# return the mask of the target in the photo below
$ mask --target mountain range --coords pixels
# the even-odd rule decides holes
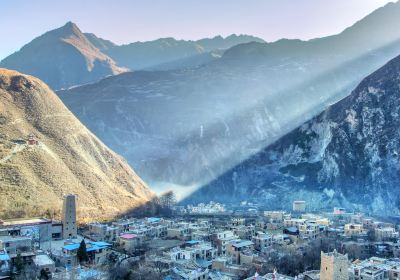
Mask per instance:
[[[400,211],[400,192],[398,188],[400,181],[400,161],[399,157],[400,143],[400,86],[400,55],[363,80],[349,96],[329,107],[317,116],[295,129],[266,148],[228,171],[187,198],[186,203],[214,200],[232,203],[243,201],[262,203],[272,209],[281,208],[286,209],[290,208],[292,201],[298,199],[305,200],[309,210],[334,207],[340,205],[352,210],[387,215],[398,215]]]
[[[207,38],[194,41],[177,40],[173,38],[163,38],[152,41],[144,42],[137,42],[125,45],[115,46],[107,45],[106,49],[100,49],[105,53],[114,59],[120,65],[133,70],[141,70],[146,69],[153,70],[165,70],[176,69],[182,67],[181,61],[194,60],[191,66],[195,66],[204,64],[218,57],[219,56],[212,56],[212,53],[227,49],[240,44],[252,42],[265,42],[261,39],[253,36],[245,35],[237,35],[233,34],[225,38],[218,36],[211,38]]]
[[[400,53],[400,2],[389,4],[377,10],[337,35],[308,41],[294,40],[281,40],[271,43],[251,42],[237,45],[225,51],[220,58],[198,67],[165,71],[139,71],[112,76],[95,83],[57,92],[62,100],[79,118],[86,125],[108,145],[126,158],[145,180],[155,188],[160,189],[183,186],[182,190],[188,190],[207,183],[263,149],[284,135],[321,112],[328,106],[346,97],[362,79]]]
[[[163,70],[194,67],[207,63],[220,57],[223,50],[238,44],[254,41],[263,43],[261,39],[246,35],[232,35],[225,38],[218,36],[212,38],[193,41],[177,40],[173,38],[164,38],[147,42],[137,42],[126,45],[117,45],[110,41],[98,37],[91,33],[83,33],[75,23],[69,22],[62,27],[49,31],[28,43],[18,51],[3,59],[0,63],[0,67],[11,69],[35,76],[43,80],[55,90],[95,82],[107,76],[114,75],[131,70],[139,70],[145,68],[156,70]]]
[[[0,218],[12,218],[30,216],[54,215],[60,217],[63,195],[73,193],[78,195],[78,216],[81,221],[91,221],[95,219],[110,218],[139,206],[153,198],[154,194],[141,179],[120,156],[116,154],[106,146],[83,125],[79,121],[64,105],[54,92],[39,79],[15,71],[0,68]]]

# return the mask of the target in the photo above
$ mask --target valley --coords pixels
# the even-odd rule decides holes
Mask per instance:
[[[172,0],[121,1],[99,0],[1,0],[0,4],[2,35],[0,47],[0,280],[400,280],[400,0],[337,0],[333,1],[219,0],[186,1]]]

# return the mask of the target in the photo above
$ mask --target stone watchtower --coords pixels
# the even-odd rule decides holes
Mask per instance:
[[[64,198],[62,213],[63,233],[63,238],[66,239],[72,239],[77,238],[76,212],[76,195],[71,194],[65,195]]]
[[[343,255],[344,254],[339,254],[335,249],[332,253],[327,253],[321,252],[321,261],[320,276],[320,280],[349,280],[348,265],[348,258],[347,254]]]

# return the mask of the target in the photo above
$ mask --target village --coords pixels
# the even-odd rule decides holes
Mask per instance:
[[[77,226],[77,197],[71,194],[64,197],[61,221],[40,218],[5,220],[0,222],[0,279],[150,279],[225,280],[306,279],[313,280],[344,279],[365,280],[400,279],[400,247],[398,225],[393,222],[384,221],[358,213],[348,213],[342,208],[334,208],[331,212],[308,213],[306,201],[294,201],[292,211],[244,211],[236,212],[221,204],[212,202],[186,206],[172,206],[172,215],[165,217],[124,218],[106,223],[94,223]]]

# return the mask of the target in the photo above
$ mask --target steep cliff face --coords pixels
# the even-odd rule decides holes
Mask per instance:
[[[304,199],[310,207],[316,209],[341,205],[350,209],[358,209],[385,214],[398,214],[400,207],[400,156],[400,57],[397,57],[363,80],[350,95],[274,143],[259,153],[245,161],[204,187],[186,200],[190,202],[212,199],[232,202],[243,200],[250,200],[269,206],[282,204],[287,208],[294,199]]]
[[[123,159],[109,149],[80,123],[51,90],[39,79],[0,67],[0,218],[42,215],[46,213],[57,213],[61,208],[63,195],[73,193],[78,195],[79,207],[79,216],[81,220],[90,220],[98,218],[108,218],[138,206],[152,198],[153,193],[135,173]]]
[[[96,81],[106,76],[124,72],[127,69],[117,67],[114,61],[92,44],[74,23],[68,22],[64,26],[46,33],[27,44],[18,51],[4,59],[0,63],[0,67],[8,68],[39,77],[54,89],[66,88],[74,85],[87,83]]]

